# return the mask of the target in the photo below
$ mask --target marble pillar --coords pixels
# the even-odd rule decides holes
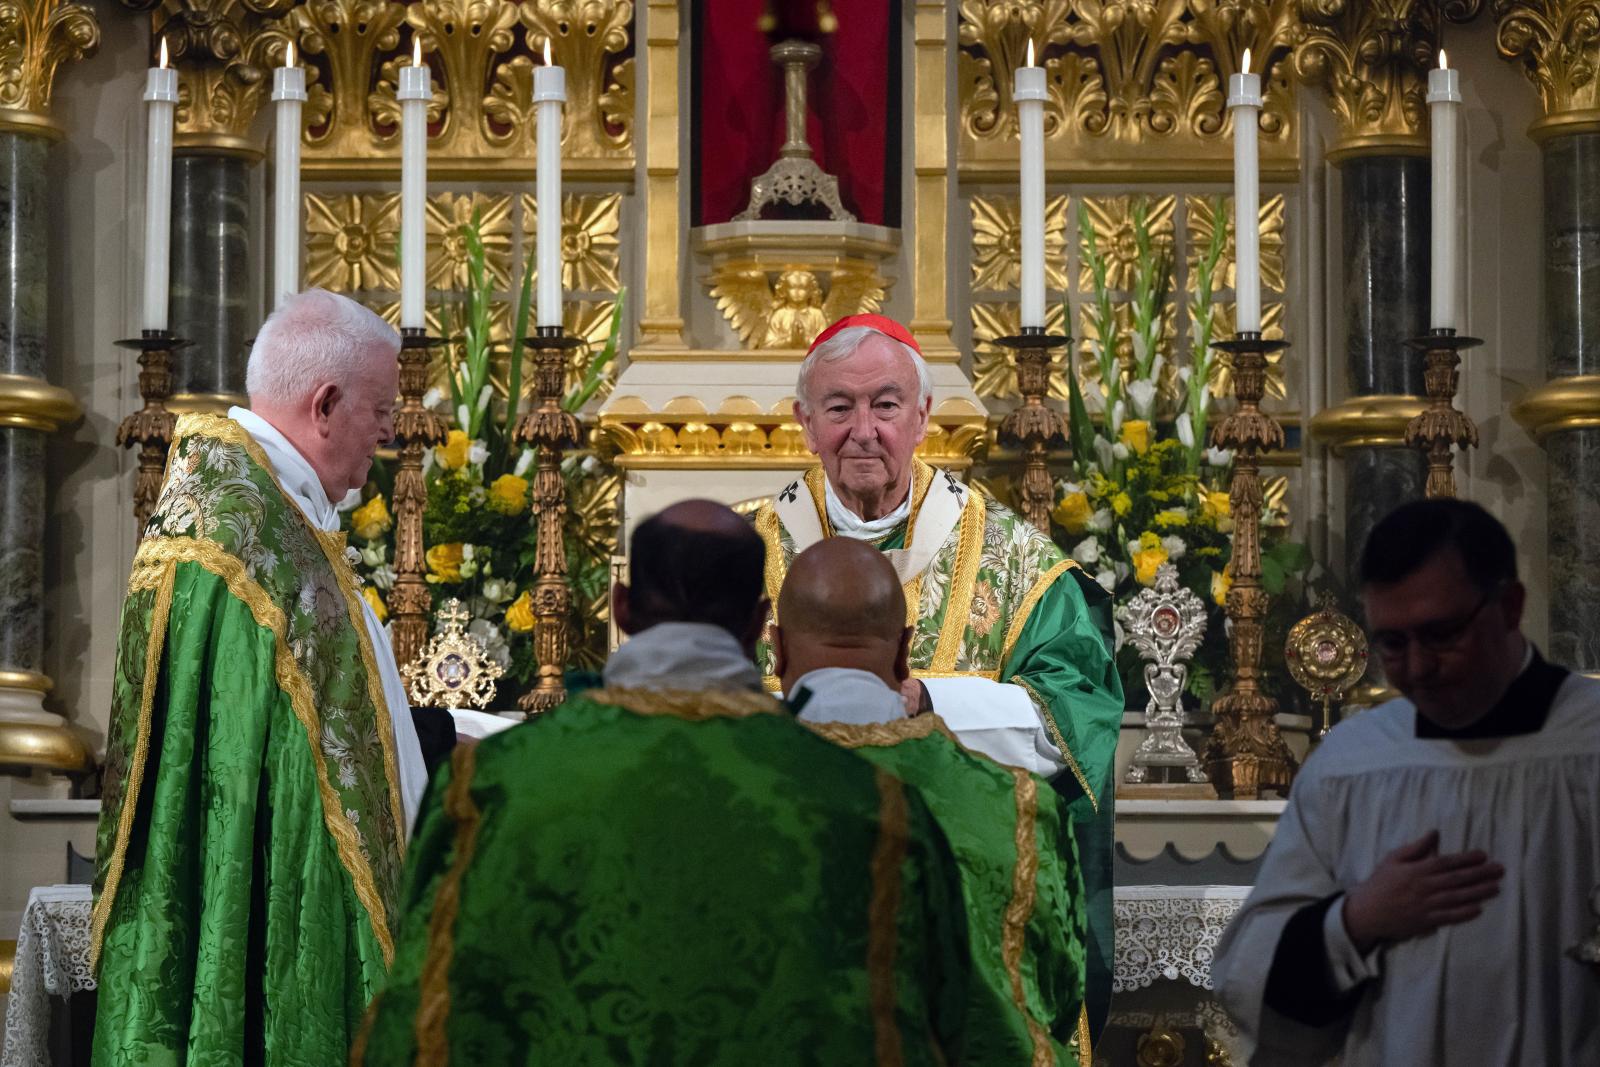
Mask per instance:
[[[1543,143],[1544,181],[1544,352],[1547,375],[1552,380],[1600,374],[1600,133],[1581,133],[1551,138]],[[1600,427],[1553,431],[1544,440],[1549,462],[1548,529],[1550,621],[1550,654],[1553,660],[1578,671],[1600,672]]]
[[[1350,397],[1419,396],[1423,393],[1422,357],[1404,343],[1426,332],[1429,297],[1430,163],[1425,156],[1384,155],[1351,157],[1340,163],[1343,189],[1343,307],[1347,356],[1347,386]],[[1346,494],[1345,551],[1347,576],[1353,589],[1359,557],[1371,529],[1382,516],[1402,502],[1422,497],[1426,470],[1424,456],[1396,440],[1393,446],[1353,447],[1344,450]]]
[[[249,161],[239,155],[188,153],[175,156],[173,168],[170,321],[173,334],[192,343],[174,355],[173,410],[216,410],[240,401],[245,391],[246,344],[252,332],[249,251]]]

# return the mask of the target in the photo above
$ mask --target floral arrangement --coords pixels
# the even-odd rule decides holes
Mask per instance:
[[[1223,608],[1231,581],[1230,453],[1207,446],[1213,379],[1220,367],[1211,347],[1214,319],[1212,280],[1224,250],[1226,206],[1220,197],[1212,204],[1217,222],[1196,266],[1196,287],[1189,304],[1191,328],[1189,365],[1175,367],[1162,350],[1171,262],[1152,235],[1147,202],[1136,201],[1130,210],[1137,257],[1129,294],[1129,329],[1119,329],[1104,262],[1088,210],[1080,203],[1076,221],[1082,260],[1093,281],[1088,346],[1090,382],[1081,383],[1075,358],[1069,353],[1067,375],[1072,462],[1069,477],[1058,483],[1059,502],[1052,515],[1058,542],[1120,603],[1154,582],[1158,568],[1169,561],[1178,567],[1180,580],[1209,606],[1208,635],[1189,673],[1189,692],[1198,701],[1208,700],[1228,662]],[[1309,563],[1302,545],[1269,537],[1263,551],[1264,586],[1278,595]],[[1140,656],[1124,644],[1119,623],[1117,630],[1118,657],[1130,706],[1142,704],[1144,687]]]
[[[532,271],[525,270],[514,314],[507,390],[502,396],[490,381],[491,360],[504,345],[490,339],[491,282],[487,278],[480,222],[477,216],[460,228],[466,251],[468,281],[464,293],[449,294],[439,310],[447,338],[448,390],[431,389],[423,403],[440,414],[448,424],[447,440],[424,455],[428,498],[423,519],[427,574],[435,609],[448,597],[460,598],[472,617],[467,629],[507,671],[495,704],[508,709],[535,682],[536,670],[531,634],[535,623],[531,600],[536,526],[531,510],[529,473],[535,453],[512,439],[523,389],[521,338],[528,332]],[[591,666],[605,656],[605,616],[591,608],[606,598],[610,546],[598,544],[580,528],[596,482],[612,475],[595,455],[572,451],[563,458],[563,479],[568,488],[567,546],[572,597],[573,666]],[[345,524],[361,554],[363,593],[382,621],[388,617],[385,596],[393,584],[392,471],[377,463],[361,505],[346,514]],[[562,401],[566,411],[578,413],[614,373],[625,289],[616,302],[605,347],[586,362]]]

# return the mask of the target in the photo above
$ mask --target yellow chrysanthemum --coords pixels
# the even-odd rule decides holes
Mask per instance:
[[[456,542],[436,545],[428,549],[425,557],[428,570],[427,581],[435,583],[461,581],[461,565],[464,559],[464,547],[462,543]]]
[[[1112,510],[1118,517],[1126,515],[1131,510],[1132,502],[1131,498],[1127,492],[1123,491],[1119,491],[1112,497]]]
[[[1231,562],[1220,572],[1213,572],[1211,582],[1211,594],[1215,603],[1221,606],[1225,606],[1228,593],[1231,587]]]
[[[393,519],[387,507],[385,498],[381,495],[375,495],[368,503],[356,509],[352,516],[352,526],[355,533],[368,542],[376,540],[393,527]]]
[[[435,457],[439,465],[447,469],[458,469],[465,466],[468,461],[471,445],[471,440],[463,430],[453,429],[448,432],[446,443],[435,447]]]
[[[524,590],[513,602],[507,610],[505,616],[505,621],[508,628],[514,632],[525,633],[533,630],[535,622],[529,591]]]
[[[1121,442],[1136,454],[1142,456],[1148,452],[1150,445],[1150,425],[1148,421],[1142,420],[1129,420],[1122,425],[1120,436]]]
[[[1160,536],[1153,532],[1148,530],[1140,534],[1138,542],[1141,550],[1150,550],[1162,546],[1162,542]]]
[[[369,585],[363,587],[361,591],[363,596],[372,609],[380,624],[388,619],[388,613],[385,602],[377,589]]]
[[[1084,532],[1092,515],[1092,509],[1085,493],[1081,491],[1066,494],[1051,516],[1054,520],[1072,534],[1076,535]]]
[[[503,515],[512,516],[519,514],[527,509],[529,482],[525,479],[513,474],[504,474],[495,479],[488,489],[488,506],[493,510]]]
[[[1166,509],[1157,513],[1154,520],[1157,527],[1169,527],[1185,525],[1188,521],[1187,513],[1180,510],[1172,509]]]

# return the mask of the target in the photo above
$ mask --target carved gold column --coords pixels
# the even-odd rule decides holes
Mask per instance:
[[[50,116],[51,94],[60,65],[96,52],[101,31],[89,6],[55,0],[17,0],[0,21],[0,769],[35,767],[69,771],[85,770],[91,762],[86,747],[61,716],[44,710],[43,700],[54,684],[44,672],[44,563],[47,505],[45,454],[47,436],[77,421],[81,410],[73,396],[46,380],[50,300],[49,275],[50,216],[56,209],[46,166],[50,146],[63,132]]]
[[[1208,742],[1206,757],[1212,782],[1238,799],[1253,798],[1270,789],[1286,795],[1297,764],[1276,726],[1277,702],[1261,688],[1265,627],[1270,601],[1261,579],[1260,523],[1263,497],[1259,470],[1261,453],[1285,447],[1284,430],[1273,417],[1259,410],[1266,383],[1267,352],[1287,347],[1284,342],[1263,340],[1259,334],[1245,333],[1214,346],[1231,354],[1234,388],[1239,407],[1214,430],[1214,446],[1235,451],[1229,501],[1234,525],[1231,565],[1233,580],[1226,599],[1226,613],[1232,625],[1230,644],[1233,678],[1211,706],[1217,722]]]
[[[392,639],[397,663],[409,665],[427,642],[432,596],[427,586],[423,522],[427,491],[423,470],[424,450],[445,440],[445,427],[440,418],[421,404],[427,388],[432,341],[421,328],[402,330],[399,380],[401,405],[395,416],[395,430],[400,459],[393,494],[396,521],[394,565],[396,576],[388,598]]]
[[[1524,396],[1512,413],[1541,441],[1548,455],[1548,545],[1550,604],[1550,653],[1553,660],[1580,671],[1600,671],[1600,389],[1595,385],[1600,369],[1600,255],[1593,236],[1600,224],[1600,81],[1594,74],[1600,63],[1600,0],[1544,0],[1540,2],[1492,1],[1499,52],[1522,67],[1540,95],[1544,113],[1527,131],[1542,149],[1544,173],[1543,205],[1544,301],[1541,332],[1548,383]]]
[[[681,96],[679,70],[679,4],[672,0],[648,0],[644,14],[648,79],[645,142],[645,288],[639,325],[639,348],[681,348],[684,343],[684,326],[680,278],[683,255],[679,200]]]
[[[531,499],[536,518],[535,579],[531,596],[535,616],[534,645],[537,673],[535,686],[518,703],[529,714],[550,710],[565,700],[564,675],[570,651],[568,569],[564,538],[566,494],[560,468],[563,451],[581,443],[577,419],[563,409],[568,354],[581,343],[558,327],[543,327],[527,342],[534,351],[533,379],[534,407],[520,416],[513,438],[535,448],[535,473]]]
[[[948,141],[948,63],[947,5],[939,0],[918,0],[914,8],[913,129],[913,234],[908,272],[912,280],[912,315],[909,325],[929,359],[956,357],[948,299],[949,234],[947,220],[951,162]]]

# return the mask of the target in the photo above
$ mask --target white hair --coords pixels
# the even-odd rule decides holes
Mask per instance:
[[[345,386],[363,362],[376,356],[393,359],[399,354],[400,337],[379,315],[348,298],[316,287],[288,297],[265,321],[250,351],[246,374],[246,388],[252,404],[293,405],[310,397],[320,385],[331,382]]]
[[[916,371],[919,390],[918,407],[927,403],[932,396],[932,384],[926,361],[914,348],[870,326],[854,326],[843,329],[813,349],[803,360],[799,370],[796,391],[796,399],[802,411],[810,412],[809,379],[818,364],[835,362],[848,358],[870,337],[880,338],[909,357]]]

